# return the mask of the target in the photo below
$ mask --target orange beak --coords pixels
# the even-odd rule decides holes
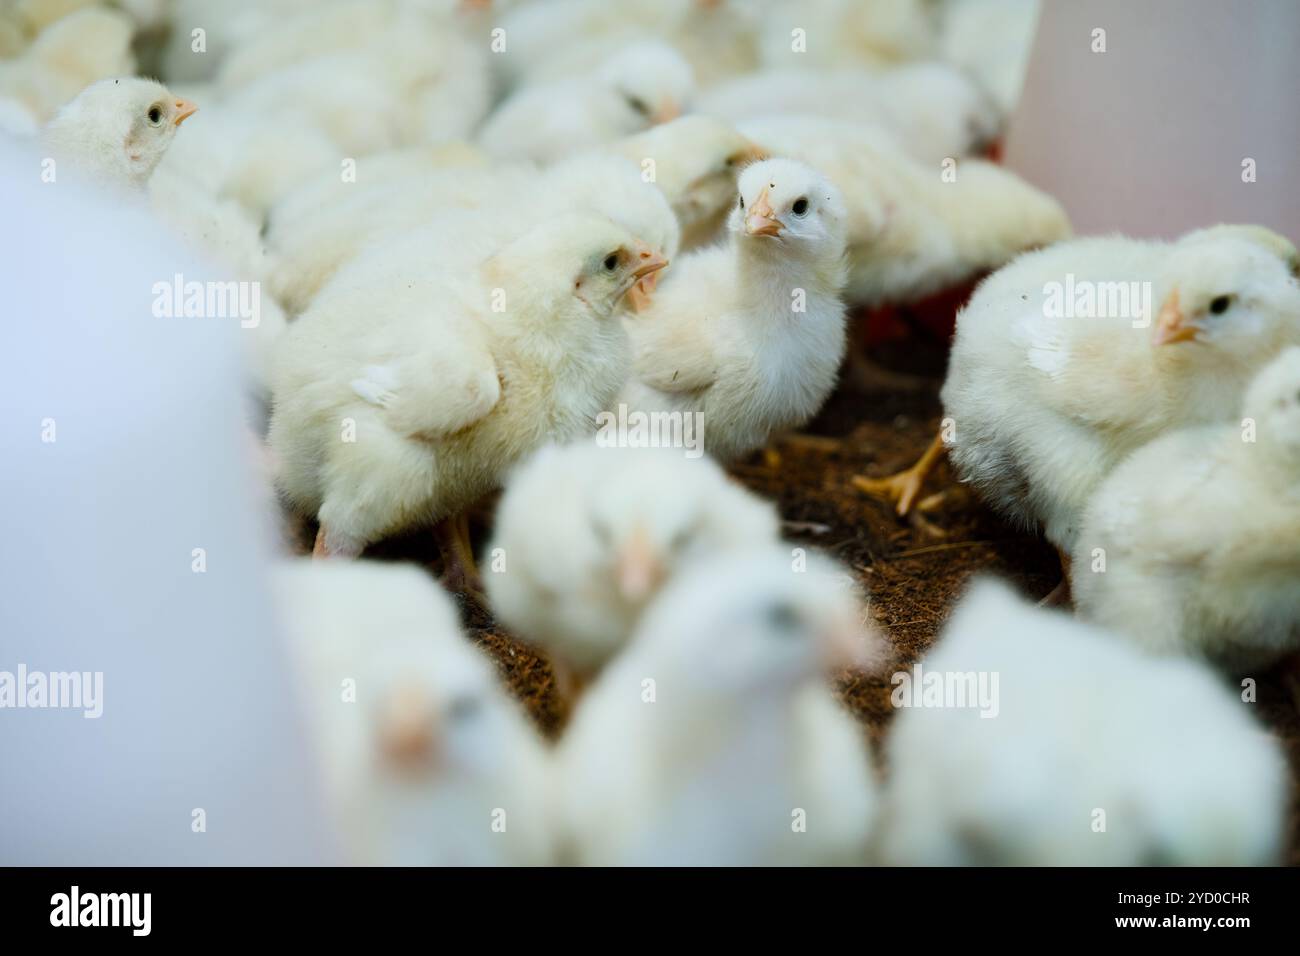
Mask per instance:
[[[175,102],[175,107],[178,112],[174,121],[174,125],[179,126],[189,117],[195,113],[198,109],[197,105],[183,98],[178,98]]]
[[[1157,346],[1195,340],[1197,329],[1188,322],[1180,306],[1178,289],[1176,287],[1167,297],[1158,314],[1153,342]]]
[[[656,285],[658,272],[668,266],[669,260],[644,246],[639,246],[639,263],[633,272],[635,281],[626,294],[629,303],[635,312],[642,312],[649,308]]]
[[[623,547],[617,559],[616,578],[620,595],[629,603],[638,603],[648,598],[663,580],[665,570],[658,558],[648,535],[641,529],[637,529]]]
[[[768,197],[768,191],[766,187],[751,206],[747,212],[745,223],[747,233],[752,236],[778,236],[784,226],[775,216]]]
[[[436,755],[436,738],[431,709],[423,693],[415,687],[406,687],[397,692],[389,703],[380,728],[380,752],[388,764],[404,771],[413,772],[430,768],[434,764]]]

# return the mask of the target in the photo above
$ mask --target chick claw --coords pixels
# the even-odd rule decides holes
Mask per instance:
[[[896,511],[899,516],[907,516],[912,509],[912,505],[919,494],[926,476],[925,472],[914,466],[904,471],[881,479],[873,479],[858,475],[852,476],[852,483],[859,490],[874,497],[882,498],[896,505]]]

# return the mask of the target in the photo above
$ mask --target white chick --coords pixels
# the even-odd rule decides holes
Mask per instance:
[[[888,771],[879,833],[882,862],[897,865],[1255,865],[1274,862],[1281,847],[1289,777],[1278,743],[1263,732],[1244,703],[1193,660],[1147,658],[1104,630],[1057,612],[1030,606],[1000,582],[977,581],[954,612],[936,649],[922,661],[924,694],[895,678],[894,698],[901,707],[886,742]],[[986,694],[969,693],[983,680]]]
[[[790,551],[774,545],[745,555],[720,557],[677,577],[647,610],[627,650],[609,665],[581,702],[557,752],[564,833],[576,863],[601,865],[824,865],[863,862],[876,808],[875,782],[864,735],[831,694],[822,677],[825,669],[865,663],[869,650],[861,607],[846,573],[815,554],[803,571],[793,569]]]
[[[676,118],[692,95],[694,82],[690,65],[671,47],[657,42],[643,42],[616,51],[589,74],[526,86],[503,101],[485,122],[478,136],[478,144],[493,156],[550,161],[586,147],[597,145]]]
[[[1010,115],[1018,103],[1031,50],[1041,0],[947,0],[943,13],[940,46],[944,59],[967,70],[995,100],[1004,115]]]
[[[131,19],[116,11],[94,7],[74,12],[52,23],[15,59],[0,61],[0,102],[5,103],[5,114],[25,112],[35,126],[47,123],[59,108],[88,86],[106,78],[128,76],[135,72],[136,62],[130,48],[134,29]],[[6,126],[13,127],[13,120],[7,120]]]
[[[42,144],[56,163],[56,177],[62,165],[72,175],[118,189],[143,189],[173,140],[181,124],[198,109],[192,102],[171,94],[162,84],[149,80],[127,77],[102,80],[87,87],[61,109],[43,131]]]
[[[1132,639],[1143,648],[1157,653],[1191,653],[1235,669],[1265,666],[1300,647],[1300,421],[1300,348],[1290,348],[1262,370],[1245,394],[1242,422],[1175,431],[1144,446],[1116,468],[1087,506],[1074,557],[1074,597],[1080,614]]]
[[[698,110],[736,122],[776,114],[815,116],[875,126],[887,131],[911,156],[930,163],[984,152],[998,138],[1003,114],[964,72],[943,63],[913,63],[886,70],[845,69],[829,70],[769,70],[742,76],[700,94]]]
[[[387,534],[454,516],[498,484],[504,472],[521,457],[548,441],[566,441],[594,431],[596,414],[611,401],[627,372],[627,339],[613,311],[631,285],[667,264],[622,228],[595,216],[557,216],[512,242],[473,271],[408,273],[335,287],[288,329],[273,374],[274,405],[268,438],[278,464],[277,484],[291,504],[321,521],[316,553],[353,555]]]
[[[277,567],[272,584],[299,668],[308,718],[325,775],[325,790],[351,862],[367,865],[548,865],[554,856],[548,792],[549,758],[534,730],[499,686],[492,665],[464,638],[451,599],[423,572],[415,567],[371,562],[332,564],[303,562]]]
[[[724,462],[765,446],[772,433],[800,426],[816,413],[835,384],[845,347],[844,287],[845,207],[839,190],[819,172],[790,160],[768,160],[746,167],[739,179],[739,197],[730,219],[732,242],[684,256],[647,311],[629,324],[634,356],[633,374],[619,400],[638,412],[698,413],[702,416],[705,451]]]
[[[971,280],[1006,263],[1021,252],[1057,241],[1070,234],[1070,222],[1058,202],[1004,169],[983,160],[963,159],[952,167],[954,176],[945,178],[943,168],[918,162],[881,130],[860,124],[807,116],[771,116],[740,123],[740,130],[772,154],[793,157],[814,166],[842,187],[846,196],[849,273],[846,297],[852,303],[868,306],[909,303]]]
[[[619,651],[634,630],[644,608],[665,583],[691,571],[692,564],[746,548],[760,548],[779,540],[779,521],[774,508],[734,483],[709,458],[687,458],[681,449],[601,446],[589,439],[567,447],[548,447],[539,452],[512,475],[497,510],[495,533],[488,551],[505,562],[486,576],[487,592],[495,617],[516,635],[542,647],[573,690],[584,684]]]
[[[960,480],[972,484],[993,507],[1023,527],[1039,527],[1067,560],[1076,545],[1082,509],[1107,475],[1127,454],[1171,428],[1231,420],[1254,373],[1287,346],[1300,343],[1300,284],[1295,277],[1296,250],[1283,238],[1258,227],[1221,227],[1192,233],[1171,244],[1117,238],[1082,239],[1023,256],[985,281],[959,315],[942,398],[946,415],[955,423],[947,452]],[[1083,290],[1094,290],[1090,309]]]
[[[832,67],[880,67],[933,55],[937,48],[939,25],[933,0],[817,0],[816,4],[793,0],[770,0],[761,19],[759,54],[762,65],[771,68],[810,69]]]
[[[321,214],[285,227],[273,226],[270,240],[278,260],[272,280],[273,292],[294,311],[302,311],[330,281],[349,283],[360,277],[406,269],[419,270],[432,260],[443,272],[470,268],[515,237],[551,217],[587,209],[620,223],[654,250],[670,258],[679,246],[678,228],[671,209],[661,192],[643,179],[639,168],[618,156],[595,155],[575,157],[540,173],[530,166],[459,168],[412,176],[398,189],[391,180],[375,177]],[[633,289],[634,306],[642,307],[653,288],[654,273],[645,278],[646,289]]]
[[[279,30],[294,14],[319,6],[320,0],[223,0],[219,4],[207,0],[173,0],[171,27],[162,56],[162,73],[174,82],[194,82],[211,80],[228,55],[255,41],[259,36]]]

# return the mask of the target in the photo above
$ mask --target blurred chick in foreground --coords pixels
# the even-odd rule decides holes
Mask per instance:
[[[1286,765],[1277,743],[1256,724],[1249,706],[1194,661],[1149,659],[1109,633],[1058,612],[1031,607],[1000,582],[978,581],[955,610],[936,648],[922,662],[924,682],[958,679],[970,690],[980,677],[995,678],[991,711],[953,697],[936,706],[929,691],[921,704],[902,707],[887,739],[888,777],[878,843],[882,862],[894,865],[1258,865],[1276,862],[1282,840],[1288,785]],[[896,678],[896,697],[913,700]]]
[[[484,576],[494,616],[515,634],[542,647],[571,690],[584,685],[626,643],[648,602],[668,581],[726,553],[765,547],[779,539],[776,509],[728,479],[722,469],[707,458],[688,459],[681,448],[604,447],[588,439],[570,446],[543,448],[512,476],[497,510],[495,532],[488,551],[504,563]]]
[[[501,158],[551,161],[580,149],[612,140],[679,117],[693,94],[694,80],[690,66],[671,46],[651,41],[616,50],[593,73],[523,87],[500,104],[485,122],[476,140],[488,153]]]
[[[1244,391],[1256,372],[1288,345],[1300,344],[1300,289],[1295,248],[1283,238],[1259,226],[1220,226],[1188,234],[1174,243],[1138,241],[1119,237],[1081,239],[1024,256],[983,283],[960,314],[941,400],[955,430],[947,450],[960,480],[974,485],[989,504],[1021,527],[1039,527],[1067,560],[1076,545],[1082,509],[1107,475],[1128,453],[1173,428],[1229,420],[1238,413]],[[1064,293],[1067,286],[1130,291],[1127,297],[1098,295],[1084,315],[1064,308]]]
[[[647,610],[627,650],[610,664],[582,700],[557,752],[564,838],[573,862],[601,865],[744,865],[853,864],[864,860],[876,805],[874,778],[864,735],[826,687],[825,670],[864,664],[869,650],[860,605],[846,573],[814,554],[805,569],[795,569],[790,550],[775,545],[739,556],[721,557],[676,578]]]
[[[619,400],[635,411],[697,413],[703,415],[705,451],[724,462],[765,446],[773,433],[802,425],[818,411],[835,384],[845,347],[844,287],[845,205],[839,190],[820,173],[791,160],[768,160],[747,167],[740,176],[738,201],[730,217],[731,242],[699,251],[682,259],[647,311],[627,323],[634,350],[633,373]]]
[[[547,798],[549,759],[538,736],[500,685],[491,663],[464,638],[451,599],[423,572],[415,567],[364,562],[342,565],[301,562],[276,568],[272,586],[303,678],[303,694],[325,776],[325,790],[352,862],[365,865],[471,866],[548,864],[554,854]]]
[[[633,284],[667,264],[621,227],[599,217],[576,215],[553,218],[512,242],[473,271],[448,273],[426,272],[337,287],[291,326],[280,348],[272,378],[274,405],[268,438],[278,463],[277,484],[294,507],[320,521],[316,554],[355,555],[380,537],[452,518],[498,484],[506,468],[547,441],[566,441],[595,430],[595,415],[611,401],[627,373],[627,339],[614,309]],[[458,526],[446,538],[449,562],[474,573],[465,527]]]
[[[1154,440],[1117,467],[1088,505],[1074,556],[1075,601],[1081,615],[1128,636],[1143,648],[1160,653],[1192,653],[1236,669],[1264,665],[1300,648],[1300,466],[1300,348],[1290,348],[1263,369],[1247,391],[1240,422],[1181,430]]]

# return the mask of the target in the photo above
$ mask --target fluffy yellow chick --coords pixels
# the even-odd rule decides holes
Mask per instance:
[[[579,149],[603,143],[679,117],[694,91],[694,79],[690,66],[672,47],[656,42],[643,42],[615,51],[590,74],[527,85],[504,100],[485,121],[476,142],[491,155],[507,159],[555,160]]]
[[[691,459],[684,448],[616,447],[584,440],[571,446],[543,448],[511,476],[497,511],[495,532],[488,550],[497,564],[484,578],[494,616],[517,636],[536,643],[547,652],[563,680],[573,691],[585,684],[627,641],[647,604],[670,579],[722,554],[770,545],[778,539],[779,525],[775,509],[734,483],[708,457]]]
[[[985,281],[959,315],[942,400],[953,427],[947,451],[960,479],[973,485],[994,508],[1021,526],[1039,527],[1066,557],[1075,549],[1083,507],[1124,456],[1172,428],[1231,420],[1253,375],[1287,346],[1300,343],[1300,285],[1295,277],[1296,251],[1287,240],[1257,227],[1222,226],[1189,234],[1172,243],[1113,238],[1082,239],[1026,255]]]
[[[317,554],[355,555],[385,535],[452,517],[498,484],[507,467],[547,441],[565,441],[595,430],[595,414],[608,405],[627,373],[627,342],[614,308],[634,283],[667,264],[621,227],[595,216],[554,217],[512,242],[474,270],[445,273],[426,271],[335,287],[289,328],[272,375],[273,409],[268,439],[278,462],[277,483],[290,504],[320,521]]]
[[[628,160],[599,154],[569,159],[543,172],[521,165],[453,169],[411,176],[402,187],[373,175],[340,203],[287,227],[273,226],[269,242],[278,257],[271,284],[276,295],[294,311],[301,311],[329,281],[352,282],[342,274],[363,275],[408,267],[417,271],[431,258],[445,270],[471,266],[529,228],[557,214],[587,209],[620,223],[656,251],[671,258],[679,244],[678,227],[666,199]],[[633,290],[634,304],[643,305],[652,287]]]
[[[1159,653],[1190,653],[1235,668],[1264,666],[1300,647],[1300,409],[1300,348],[1289,348],[1260,372],[1245,395],[1241,422],[1174,431],[1141,448],[1114,470],[1088,505],[1074,553],[1074,597],[1080,614],[1129,637],[1144,649]]]
[[[840,184],[846,196],[849,273],[846,297],[851,302],[868,306],[907,303],[960,284],[1008,262],[1019,253],[1069,236],[1070,221],[1056,201],[995,164],[973,159],[957,160],[947,176],[943,166],[922,164],[907,154],[883,131],[863,125],[815,117],[774,115],[740,123],[740,130],[770,152],[807,162]]]
[[[462,634],[453,602],[423,571],[414,567],[365,561],[345,564],[302,562],[277,567],[271,581],[297,666],[308,721],[324,771],[325,794],[350,862],[368,865],[542,865],[552,862],[554,843],[548,796],[550,762],[539,738],[497,682],[493,667]]]
[[[56,162],[55,174],[85,179],[114,188],[143,189],[171,144],[181,124],[198,109],[192,102],[171,94],[161,83],[129,76],[102,80],[87,87],[61,109],[43,130],[42,146]]]
[[[845,204],[838,189],[822,174],[791,160],[768,160],[747,167],[740,176],[738,201],[730,219],[731,243],[704,249],[682,259],[647,311],[628,323],[634,351],[633,373],[619,400],[634,411],[699,414],[705,451],[724,462],[765,446],[772,433],[800,426],[815,414],[835,384],[845,347],[844,288]]]

